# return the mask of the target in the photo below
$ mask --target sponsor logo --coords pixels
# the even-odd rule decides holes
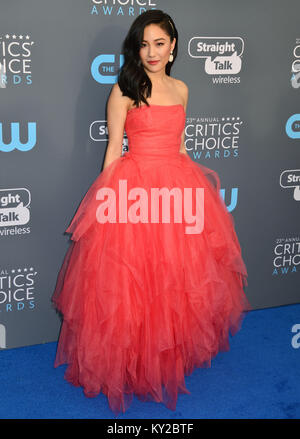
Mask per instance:
[[[108,134],[107,121],[105,120],[95,120],[90,126],[90,131],[89,129],[90,137],[91,139],[96,142],[108,142]],[[122,148],[122,154],[127,151],[128,151],[128,140],[125,130],[124,132]]]
[[[296,44],[293,50],[293,59],[291,71],[292,71],[291,82],[292,87],[297,89],[300,88],[300,38],[296,39]]]
[[[10,152],[16,149],[20,151],[25,152],[31,150],[36,144],[37,137],[36,134],[36,122],[27,122],[27,142],[22,144],[21,140],[21,136],[23,139],[25,136],[25,132],[20,133],[20,122],[12,122],[10,125],[10,132],[7,137],[11,142],[5,143],[4,139],[3,126],[0,121],[0,151],[6,152]]]
[[[291,116],[290,116],[286,123],[285,129],[288,136],[289,137],[295,139],[299,139],[300,137],[300,114],[295,114]]]
[[[30,227],[19,227],[28,224],[30,217],[30,211],[31,195],[29,190],[25,188],[11,188],[7,189],[0,189],[0,237],[7,236],[14,236],[20,234],[26,234],[30,233]]]
[[[244,49],[244,42],[242,38],[238,37],[206,37],[196,36],[191,38],[188,44],[188,52],[190,57],[196,59],[204,59],[204,70],[206,74],[213,77],[212,81],[217,84],[240,83],[240,77],[234,77],[230,78],[230,75],[236,75],[240,73],[242,64],[242,57]]]
[[[293,199],[296,201],[300,201],[300,169],[296,169],[294,170],[284,170],[280,175],[280,185],[282,188],[289,189],[293,189]]]
[[[116,61],[116,57],[114,54],[100,54],[92,61],[91,68],[91,73],[94,80],[101,84],[114,84],[117,80],[117,74],[118,68],[122,66],[124,62],[124,57],[122,53]],[[117,61],[118,63],[116,66]]]

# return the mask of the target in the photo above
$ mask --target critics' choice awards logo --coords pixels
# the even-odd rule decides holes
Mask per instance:
[[[10,312],[28,310],[33,310],[35,307],[35,286],[37,273],[33,267],[18,268],[9,270],[0,268],[0,312]]]
[[[192,156],[194,160],[205,159],[210,159],[237,158],[239,154],[239,140],[240,130],[243,123],[239,117],[198,117],[187,117],[185,128],[185,145],[187,152]],[[224,201],[229,212],[231,212],[236,208],[238,199],[238,187],[231,188],[231,193],[228,201],[225,189],[220,189],[220,194]]]
[[[0,189],[0,237],[17,235],[30,233],[30,227],[19,227],[28,223],[30,219],[30,211],[31,195],[28,189],[24,188],[14,188],[12,189]]]
[[[284,170],[280,175],[280,185],[282,188],[291,190],[292,188],[293,199],[296,201],[300,201],[300,169],[296,169],[294,170]]]
[[[98,142],[103,142],[106,144],[108,141],[108,134],[107,121],[105,120],[97,120],[91,123],[89,132],[91,140]],[[124,130],[122,149],[122,156],[124,152],[128,151],[128,141],[127,136],[125,131]]]
[[[0,88],[4,88],[13,86],[28,85],[32,85],[32,47],[34,44],[29,35],[11,35],[7,34],[5,35],[0,35]]]
[[[288,238],[276,238],[273,253],[274,253],[273,262],[273,276],[280,275],[286,275],[289,273],[293,273],[297,272],[297,268],[300,263],[300,237],[292,237]]]
[[[37,139],[37,135],[36,122],[27,122],[27,128],[22,126],[22,132],[20,129],[20,122],[13,122],[9,124],[4,124],[0,121],[0,151],[5,152],[10,152],[14,150],[18,150],[24,152],[31,150],[36,144]],[[27,141],[22,142],[21,139],[26,139],[27,137]]]
[[[188,52],[190,57],[204,60],[204,69],[207,74],[213,76],[212,82],[216,84],[233,83],[240,83],[240,78],[238,77],[231,78],[227,75],[237,75],[241,69],[242,59],[241,59],[244,49],[244,42],[242,38],[238,37],[200,37],[196,36],[191,38],[188,44]]]
[[[191,153],[194,159],[210,159],[237,158],[239,155],[239,143],[240,131],[243,123],[240,117],[224,117],[220,118],[216,117],[198,117],[188,117],[186,122],[185,131],[185,144],[187,151]]]
[[[291,70],[292,74],[291,79],[291,84],[293,88],[295,88],[299,89],[300,87],[300,38],[296,39],[295,47],[294,47],[292,52],[293,56],[293,58]]]
[[[148,9],[157,9],[157,1],[153,0],[92,0],[90,14],[98,16],[133,16],[140,15]]]

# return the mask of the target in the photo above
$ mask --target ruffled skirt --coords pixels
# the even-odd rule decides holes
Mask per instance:
[[[190,375],[195,367],[211,367],[211,361],[219,351],[229,351],[229,332],[232,336],[239,330],[246,313],[251,307],[244,292],[247,281],[247,271],[241,255],[241,250],[234,228],[234,222],[220,195],[220,182],[217,173],[193,161],[189,156],[179,153],[170,158],[150,158],[146,160],[127,152],[102,171],[87,192],[66,232],[71,234],[71,242],[60,271],[52,300],[57,310],[63,314],[63,320],[54,367],[68,363],[65,378],[74,385],[83,387],[86,396],[93,397],[101,392],[107,396],[110,407],[115,414],[128,410],[134,394],[142,401],[161,402],[174,411],[179,393],[190,393],[185,384],[185,375]],[[175,222],[172,213],[170,222],[153,222],[149,220],[144,222],[120,222],[120,180],[128,192],[134,188],[142,188],[148,196],[148,214],[150,210],[150,188],[179,188],[183,193],[185,188],[193,188],[192,202],[196,203],[195,188],[203,188],[202,196],[203,228],[201,233],[186,233],[187,221]],[[109,205],[115,208],[115,222],[100,222],[101,188],[111,188],[117,196],[115,202]],[[128,211],[134,202],[132,197],[127,202]],[[184,208],[176,207],[183,214]]]

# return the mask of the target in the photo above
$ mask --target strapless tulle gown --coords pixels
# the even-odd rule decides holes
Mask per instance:
[[[234,226],[234,221],[220,194],[220,179],[216,172],[194,161],[187,155],[179,152],[181,137],[185,124],[185,108],[181,104],[165,106],[155,105],[138,107],[128,111],[125,125],[129,149],[100,173],[87,192],[66,231],[71,234],[71,242],[60,270],[52,299],[56,309],[62,313],[63,319],[54,366],[68,364],[64,378],[76,386],[82,386],[87,397],[94,397],[101,392],[107,396],[110,408],[116,415],[127,410],[135,393],[140,400],[162,402],[170,409],[175,410],[178,393],[191,393],[185,383],[185,375],[191,374],[195,367],[211,367],[211,361],[219,351],[229,351],[229,334],[234,335],[240,328],[243,319],[251,307],[243,289],[247,284],[247,272]],[[181,205],[170,196],[170,205],[163,212],[161,200],[158,220],[152,213],[157,213],[157,205],[152,197],[151,188],[176,189]],[[192,225],[188,213],[191,204],[195,215],[197,199],[202,213],[200,228],[187,232]],[[196,188],[203,188],[197,194]]]

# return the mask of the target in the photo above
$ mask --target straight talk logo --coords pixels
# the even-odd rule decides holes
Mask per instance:
[[[159,223],[160,217],[159,213],[160,197],[162,201],[162,223],[170,223],[171,219],[171,196],[173,199],[173,204],[174,208],[173,215],[175,223],[182,223],[184,218],[184,222],[195,225],[185,228],[185,233],[190,234],[199,234],[203,231],[204,225],[204,188],[195,188],[195,196],[193,197],[194,192],[194,188],[186,188],[182,189],[177,187],[170,189],[165,187],[161,188],[151,188],[150,191],[150,213],[151,217],[149,221],[149,199],[147,190],[141,187],[134,187],[127,191],[127,180],[119,180],[119,204],[119,216],[118,220],[121,224],[129,222],[134,223]],[[102,224],[108,222],[113,223],[117,223],[117,195],[114,189],[108,187],[104,187],[97,190],[96,199],[103,202],[98,206],[96,213],[97,221]],[[193,199],[195,197],[196,206],[196,215],[193,214]],[[129,199],[134,201],[128,209],[128,203]]]

